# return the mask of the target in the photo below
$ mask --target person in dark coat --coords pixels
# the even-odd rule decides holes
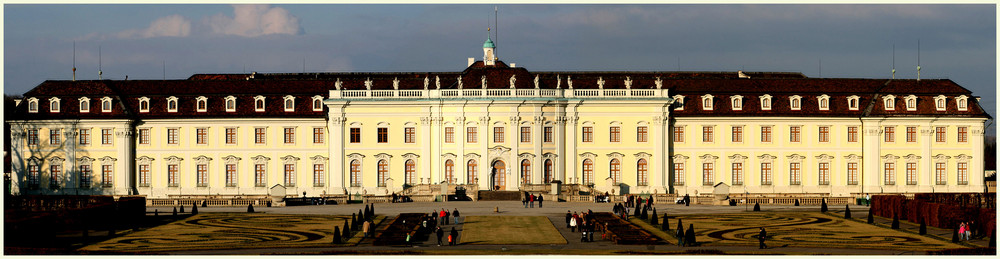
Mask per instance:
[[[522,201],[524,208],[528,208],[528,202],[530,198],[530,197],[526,192],[526,195],[525,195],[523,200]]]
[[[444,231],[443,230],[440,226],[436,228],[437,244],[439,246],[443,245],[442,244],[442,239],[444,235]]]
[[[685,206],[689,206],[690,204],[690,196],[687,194],[685,194],[684,198]]]
[[[544,199],[542,195],[539,195],[537,198],[539,204],[539,208],[542,208],[543,207],[543,203]]]
[[[453,227],[452,228],[449,235],[450,236],[449,245],[453,245],[457,244],[458,231]]]
[[[456,226],[459,222],[459,218],[460,214],[456,207],[452,214],[454,218],[454,224],[456,224]]]
[[[764,227],[762,227],[761,226],[760,231],[757,237],[759,241],[759,249],[763,249],[767,248],[766,243],[765,245],[766,231]]]
[[[568,210],[565,216],[566,227],[569,228],[570,228],[570,220],[571,220],[573,216],[571,212]]]
[[[676,235],[678,243],[678,246],[684,247],[684,241],[685,237],[684,234],[684,229],[681,227],[680,226],[677,230]]]

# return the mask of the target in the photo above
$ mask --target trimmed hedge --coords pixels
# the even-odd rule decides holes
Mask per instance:
[[[926,219],[925,224],[940,228],[948,229],[957,228],[961,222],[975,221],[974,227],[985,236],[991,235],[996,223],[996,210],[978,207],[969,207],[983,203],[975,200],[976,196],[982,194],[960,194],[940,193],[928,194],[915,194],[915,199],[909,201],[903,195],[872,195],[872,212],[876,215],[881,217],[890,218],[894,215],[899,215],[900,219],[904,219],[917,224],[922,216]],[[943,201],[952,203],[938,203],[934,201]]]

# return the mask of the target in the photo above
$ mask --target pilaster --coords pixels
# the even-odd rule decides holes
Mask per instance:
[[[542,148],[544,144],[542,137],[544,133],[543,128],[544,122],[544,118],[542,115],[541,106],[536,106],[534,112],[535,114],[532,127],[532,138],[533,154],[535,155],[532,162],[532,178],[531,182],[534,184],[544,184],[544,165],[542,155]]]

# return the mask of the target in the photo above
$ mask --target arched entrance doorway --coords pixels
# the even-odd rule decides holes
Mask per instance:
[[[495,191],[504,190],[505,188],[505,164],[502,160],[497,160],[492,164],[492,168],[490,178],[490,188]]]

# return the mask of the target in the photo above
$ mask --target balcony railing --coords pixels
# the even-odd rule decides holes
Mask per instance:
[[[329,98],[336,99],[402,99],[425,98],[472,98],[495,97],[512,97],[539,98],[543,97],[570,98],[668,98],[667,89],[440,89],[433,90],[330,90]]]

